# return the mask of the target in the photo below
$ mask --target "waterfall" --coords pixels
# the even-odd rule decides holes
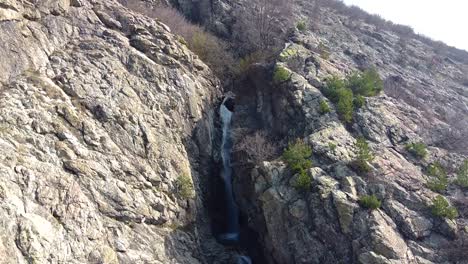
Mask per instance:
[[[227,96],[222,103],[219,110],[222,123],[222,139],[221,150],[222,166],[223,164],[221,175],[224,185],[225,202],[227,218],[226,231],[219,236],[220,242],[225,243],[230,243],[230,244],[239,242],[240,235],[239,220],[239,212],[233,196],[232,183],[232,170],[230,156],[233,143],[232,142],[230,128],[232,116],[233,112],[228,107],[228,103],[233,101],[232,97]]]
[[[234,109],[234,104],[232,95],[227,95],[220,106],[219,113],[222,124],[222,142],[220,151],[221,153],[222,165],[221,178],[224,185],[224,196],[226,216],[226,220],[225,231],[218,236],[219,242],[228,245],[240,244],[240,234],[239,211],[234,198],[232,184],[232,179],[233,171],[231,165],[231,152],[233,145],[230,128],[231,124],[231,121]],[[238,255],[236,262],[236,264],[252,264],[251,260],[248,256]]]

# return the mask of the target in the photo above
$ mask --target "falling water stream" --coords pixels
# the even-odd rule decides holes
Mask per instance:
[[[228,108],[227,103],[233,98],[226,97],[220,107],[220,115],[222,123],[222,142],[221,146],[222,170],[221,175],[224,185],[224,189],[226,212],[226,229],[224,233],[220,234],[218,238],[222,243],[229,244],[233,244],[238,242],[240,238],[239,221],[238,222],[239,213],[237,206],[235,203],[232,188],[232,171],[230,155],[232,147],[232,142],[230,130],[231,121],[233,112]]]
[[[240,232],[239,213],[239,209],[236,204],[234,197],[232,185],[232,179],[233,171],[231,165],[231,150],[233,146],[230,129],[231,125],[231,121],[234,109],[233,108],[233,98],[227,95],[220,107],[219,112],[222,124],[222,140],[221,149],[222,167],[221,176],[224,186],[226,221],[225,229],[222,233],[218,235],[218,240],[225,245],[234,245],[240,243]],[[251,264],[252,262],[250,258],[246,256],[238,255],[237,264]]]

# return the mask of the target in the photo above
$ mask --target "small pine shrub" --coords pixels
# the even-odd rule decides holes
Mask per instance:
[[[296,28],[300,31],[302,31],[302,32],[306,30],[307,26],[306,27],[306,22],[304,21],[300,21],[296,24]]]
[[[364,137],[359,137],[356,141],[355,147],[357,151],[357,156],[356,158],[355,165],[359,172],[366,173],[370,171],[371,169],[368,163],[369,162],[371,162],[374,158],[367,142]]]
[[[189,176],[185,174],[184,174],[182,175],[181,175],[177,178],[176,183],[177,192],[181,197],[186,199],[193,198],[194,194],[194,189],[193,184]]]
[[[351,123],[353,119],[353,93],[351,89],[349,89],[345,88],[345,89],[338,90],[338,102],[336,108],[338,114],[342,121],[346,123]]]
[[[326,85],[322,90],[323,94],[329,98],[333,103],[337,104],[336,109],[342,121],[346,123],[352,123],[354,109],[363,107],[365,104],[365,97],[378,95],[383,89],[383,82],[375,69],[371,69],[360,73],[355,73],[349,76],[344,80],[341,78],[334,76],[326,80]]]
[[[445,170],[440,163],[437,162],[432,164],[427,168],[427,174],[432,177],[431,178],[427,183],[428,188],[436,192],[442,192],[446,190],[448,185],[448,181],[447,174]]]
[[[362,73],[355,73],[347,77],[347,86],[352,90],[354,94],[360,95],[368,97],[370,96],[374,96],[380,93],[383,89],[383,82],[378,73],[376,69],[372,68],[372,69],[367,70]]]
[[[358,95],[354,98],[353,103],[356,108],[360,108],[364,106],[365,102],[365,97],[361,95]]]
[[[290,79],[290,73],[287,69],[283,67],[278,65],[279,66],[276,66],[273,77],[273,81],[276,83],[281,83],[286,81]]]
[[[322,100],[319,105],[319,110],[320,114],[326,114],[330,112],[331,110],[327,102],[328,101]]]
[[[439,195],[434,199],[433,200],[433,204],[431,207],[431,211],[434,216],[443,217],[450,219],[454,219],[454,218],[458,217],[458,212],[456,208],[449,205],[448,201],[441,195]]]
[[[303,141],[299,140],[294,143],[290,144],[286,150],[285,150],[282,156],[283,160],[294,170],[299,173],[301,169],[306,170],[312,167],[312,163],[309,159],[312,154],[312,149],[306,144]]]
[[[309,159],[312,154],[312,149],[306,144],[303,141],[299,140],[294,143],[289,144],[288,148],[284,152],[282,156],[283,160],[287,163],[290,168],[299,174],[294,187],[301,190],[305,190],[309,188],[311,184],[312,180],[310,176],[307,172],[308,169],[312,167],[312,163],[310,159]]]
[[[324,95],[328,97],[333,103],[337,103],[339,98],[338,95],[338,91],[339,91],[345,88],[345,84],[344,80],[336,76],[332,76],[332,77],[327,79],[325,88],[323,90]]]
[[[468,159],[465,159],[463,163],[459,169],[458,168],[456,183],[460,186],[464,188],[467,188],[468,186]]]
[[[406,149],[415,156],[420,159],[424,159],[427,155],[426,145],[422,142],[412,142],[414,143],[410,143],[406,144]]]
[[[364,195],[366,196],[361,196],[359,200],[359,203],[362,207],[373,210],[380,208],[381,204],[381,201],[374,195]]]
[[[299,190],[306,191],[309,189],[310,189],[312,183],[312,179],[310,175],[304,170],[301,170],[299,173],[295,183],[294,186],[296,188]]]

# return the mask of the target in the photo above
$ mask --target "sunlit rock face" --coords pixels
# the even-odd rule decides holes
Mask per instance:
[[[212,237],[202,203],[201,181],[208,177],[212,145],[214,104],[218,102],[221,91],[217,79],[206,66],[171,34],[167,26],[134,13],[114,1],[50,1],[3,1],[0,5],[0,50],[2,54],[0,64],[0,253],[2,263],[213,263],[227,263],[230,257]],[[189,195],[181,195],[179,180],[183,176],[189,179]]]

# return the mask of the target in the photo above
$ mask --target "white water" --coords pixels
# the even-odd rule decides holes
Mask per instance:
[[[226,97],[221,105],[220,110],[220,115],[222,123],[222,136],[221,155],[223,163],[223,171],[222,176],[224,181],[231,181],[231,177],[232,171],[230,163],[230,154],[231,148],[230,127],[232,116],[233,113],[225,106],[225,102],[230,98]]]
[[[226,97],[221,105],[219,110],[222,123],[222,134],[221,155],[223,166],[221,176],[224,184],[225,196],[226,216],[227,220],[225,232],[219,236],[220,240],[229,243],[238,242],[240,237],[238,216],[239,217],[238,209],[235,203],[232,187],[232,170],[230,158],[232,146],[232,143],[230,129],[231,121],[233,113],[225,106],[225,102],[231,98]]]

